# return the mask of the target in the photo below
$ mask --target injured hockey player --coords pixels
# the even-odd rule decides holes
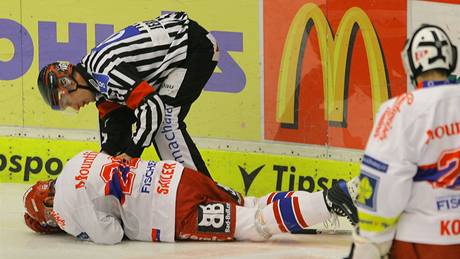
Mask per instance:
[[[136,158],[126,163],[104,153],[84,151],[69,160],[56,180],[39,181],[27,190],[24,196],[24,204],[26,211],[24,215],[26,225],[36,232],[43,233],[54,233],[63,231],[80,239],[102,244],[117,244],[125,237],[131,240],[173,242],[177,240],[239,240],[262,241],[269,239],[272,235],[285,232],[296,232],[338,216],[347,217],[352,224],[357,224],[357,211],[353,201],[357,191],[357,180],[336,182],[330,189],[311,193],[303,191],[273,192],[259,198],[243,196],[234,190],[216,183],[201,173],[185,167],[174,161],[146,161]]]

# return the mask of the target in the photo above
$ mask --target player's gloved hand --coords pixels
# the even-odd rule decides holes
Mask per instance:
[[[353,232],[353,242],[350,253],[345,259],[385,259],[389,258],[389,251],[392,245],[392,241],[388,241],[381,243],[375,243],[368,239],[359,235],[356,228],[355,228]]]
[[[62,231],[61,229],[57,227],[47,226],[43,226],[36,220],[32,218],[29,214],[25,213],[24,215],[24,219],[27,226],[34,231],[38,233],[48,234]]]

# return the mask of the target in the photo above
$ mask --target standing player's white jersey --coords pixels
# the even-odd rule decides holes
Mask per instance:
[[[435,244],[460,244],[460,85],[443,83],[439,85],[403,94],[384,103],[381,107],[377,116],[376,123],[367,144],[360,174],[360,189],[358,199],[360,235],[378,243],[395,239],[408,242]]]
[[[158,162],[133,159],[129,165],[124,164],[108,155],[89,151],[84,151],[69,161],[56,181],[53,216],[64,231],[83,240],[88,239],[96,243],[111,244],[120,242],[124,235],[133,240],[174,242],[175,229],[175,205],[177,188],[183,169],[182,165],[174,161],[164,161]]]

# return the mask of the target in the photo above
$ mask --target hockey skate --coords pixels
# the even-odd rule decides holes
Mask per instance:
[[[330,212],[338,216],[345,217],[350,221],[352,225],[356,225],[358,222],[358,218],[357,209],[354,203],[357,195],[359,182],[359,178],[355,177],[348,182],[340,181],[334,184],[330,189],[324,190],[324,198],[327,206]]]

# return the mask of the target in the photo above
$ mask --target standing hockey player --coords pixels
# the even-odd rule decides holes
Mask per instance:
[[[460,258],[460,168],[460,85],[448,80],[448,76],[455,68],[457,60],[456,48],[442,29],[432,25],[422,25],[407,42],[402,54],[406,70],[417,89],[391,99],[383,104],[380,109],[366,147],[361,169],[358,197],[359,227],[354,236],[354,246],[349,257],[358,259],[375,258],[438,258],[447,259]]]
[[[121,241],[124,235],[132,240],[172,242],[176,240],[243,240],[262,241],[267,239],[273,234],[298,231],[327,220],[336,215],[346,216],[353,224],[357,222],[357,212],[351,197],[356,193],[357,181],[350,181],[347,185],[343,180],[335,184],[331,189],[313,193],[301,191],[271,193],[261,198],[247,197],[219,185],[197,171],[184,167],[176,161],[145,161],[135,158],[127,164],[104,153],[85,151],[68,161],[57,180],[39,181],[24,194],[25,223],[36,232],[45,233],[64,231],[82,240],[88,240],[101,244],[115,244]]]
[[[153,143],[160,159],[175,160],[210,177],[206,166],[197,148],[188,134],[184,120],[192,104],[199,96],[217,64],[218,58],[217,44],[213,36],[184,13],[180,12],[163,15],[153,20],[136,23],[112,35],[93,49],[76,65],[60,62],[49,64],[40,71],[38,78],[38,87],[43,98],[52,109],[63,110],[69,107],[77,110],[89,103],[95,101],[99,112],[99,125],[102,151],[128,160],[140,156],[144,149]],[[131,132],[134,122],[136,127],[135,132]]]

